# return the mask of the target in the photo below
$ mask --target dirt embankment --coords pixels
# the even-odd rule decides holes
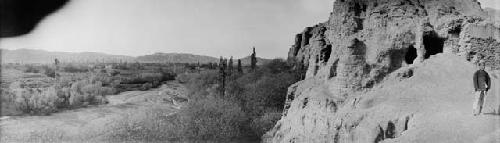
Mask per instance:
[[[11,117],[2,117],[0,120],[0,142],[31,142],[76,141],[78,142],[92,140],[102,141],[112,135],[117,126],[125,120],[132,118],[139,118],[149,111],[159,110],[167,116],[178,111],[182,103],[173,100],[176,99],[185,98],[186,88],[179,83],[171,82],[158,88],[147,91],[131,91],[122,93],[118,95],[114,95],[108,96],[109,102],[107,105],[93,106],[86,108],[65,111],[60,113],[55,113],[49,116],[33,116]]]

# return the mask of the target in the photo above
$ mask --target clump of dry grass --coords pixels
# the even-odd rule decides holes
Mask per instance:
[[[182,123],[178,120],[177,116],[170,110],[163,108],[142,108],[135,112],[130,112],[120,119],[113,125],[110,133],[104,136],[102,140],[105,140],[113,142],[127,142],[131,141],[148,142],[153,142],[174,140],[178,140],[181,135],[182,137],[182,131],[178,129]]]

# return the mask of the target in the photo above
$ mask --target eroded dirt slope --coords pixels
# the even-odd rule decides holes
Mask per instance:
[[[485,106],[483,111],[485,114],[478,116],[473,116],[472,112],[473,94],[472,75],[476,68],[469,62],[458,56],[450,54],[439,54],[421,63],[400,69],[389,75],[381,84],[366,92],[362,92],[347,98],[340,105],[329,102],[343,98],[337,97],[328,92],[328,87],[314,80],[306,80],[298,83],[290,88],[290,92],[301,91],[294,99],[288,112],[264,138],[268,142],[391,142],[415,142],[419,143],[438,142],[442,143],[471,142],[482,142],[491,143],[500,142],[500,116],[498,112],[500,107],[499,82],[498,72],[489,71],[493,79],[493,88],[486,98]]]

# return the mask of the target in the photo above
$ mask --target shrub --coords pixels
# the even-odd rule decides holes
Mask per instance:
[[[92,83],[101,82],[99,83],[103,86],[106,86],[111,85],[114,81],[115,83],[114,79],[106,74],[100,73],[94,73],[90,75],[89,82]]]
[[[188,83],[191,78],[190,76],[192,76],[192,74],[184,73],[182,74],[177,75],[175,79],[180,83],[185,84],[183,83]]]
[[[180,110],[177,114],[169,115],[170,110],[161,109],[157,109],[142,111],[135,113],[141,115],[128,115],[119,121],[115,127],[114,132],[110,137],[112,141],[122,142],[127,141],[137,141],[148,142],[172,140],[193,139],[219,139],[239,137],[245,134],[241,131],[241,127],[247,119],[238,104],[218,98],[207,98],[193,102],[189,102],[189,106]]]
[[[0,95],[0,101],[1,99],[0,107],[1,105],[0,112],[0,116],[5,116],[18,115],[23,112],[21,111],[20,111],[16,104],[16,96],[13,92],[8,89],[2,89]]]
[[[171,140],[176,140],[181,138],[182,136],[183,129],[178,115],[171,115],[167,117],[165,116],[172,111],[161,109],[138,109],[138,111],[133,114],[127,114],[117,122],[113,127],[113,132],[108,136],[106,140],[113,142],[127,142],[131,141],[138,142],[163,142]]]
[[[88,68],[83,66],[76,66],[71,64],[67,64],[69,65],[66,65],[62,68],[64,72],[73,73],[77,73],[88,72]]]
[[[215,92],[209,93],[209,90],[213,88],[219,81],[218,72],[215,70],[210,70],[208,71],[203,71],[199,73],[191,73],[187,75],[190,78],[187,78],[186,86],[189,90],[188,95],[189,99],[194,100],[200,99],[201,98],[205,98],[205,96],[213,93]]]
[[[289,63],[282,59],[274,59],[264,65],[263,66],[264,69],[269,71],[268,72],[268,73],[275,74],[288,71],[292,69],[292,67]]]
[[[178,74],[176,74],[172,71],[163,71],[161,72],[162,76],[162,81],[166,81],[175,80],[177,75]]]
[[[40,71],[40,69],[38,69],[31,65],[27,65],[25,70],[23,71],[26,73],[39,73]]]
[[[50,87],[48,88],[16,88],[14,89],[15,101],[17,108],[25,113],[34,114],[48,114],[57,111],[57,107],[58,99],[56,91],[54,87]]]
[[[224,98],[217,90],[221,81],[217,70],[202,71],[199,73],[187,73],[181,74],[176,78],[179,82],[184,83],[189,90],[188,95],[190,102],[186,110],[183,110],[179,115],[180,121],[190,121],[194,120],[198,122],[190,122],[186,124],[186,131],[197,131],[185,133],[192,136],[196,135],[201,137],[224,138],[247,135],[249,133],[241,133],[248,130],[251,137],[260,137],[268,130],[273,127],[276,121],[281,117],[280,110],[275,110],[283,108],[286,94],[289,86],[299,80],[298,72],[294,69],[292,64],[280,59],[272,61],[253,71],[245,74],[236,74],[227,79]],[[243,119],[228,125],[215,124],[226,117],[218,119],[214,118],[225,115],[214,111],[222,111],[226,108],[236,108],[234,107],[224,107],[212,105],[213,104],[221,104],[221,102],[237,108],[237,112],[241,114]],[[214,126],[227,127],[236,134],[227,134],[223,131],[219,130]],[[226,113],[232,117],[234,113]],[[235,132],[237,127],[239,132]]]
[[[252,121],[250,124],[250,126],[255,135],[260,136],[261,136],[271,129],[281,117],[281,112],[277,111],[270,111],[259,117],[252,120]]]
[[[151,84],[153,83],[146,83],[141,86],[141,90],[144,91],[151,89],[153,85]]]
[[[54,77],[56,77],[56,73],[54,69],[50,68],[47,66],[43,66],[44,72],[44,74],[48,77],[56,78]]]
[[[237,104],[230,101],[219,98],[207,98],[194,102],[190,102],[188,107],[182,109],[177,113],[171,113],[171,110],[159,109],[140,109],[132,114],[127,114],[113,126],[113,131],[109,137],[109,140],[113,142],[125,142],[129,141],[140,142],[158,142],[186,140],[204,140],[225,139],[238,137],[242,137],[245,133],[242,129],[242,127],[248,119]]]
[[[93,105],[98,104],[102,104],[106,102],[103,97],[107,95],[115,94],[116,91],[112,88],[108,87],[102,87],[102,82],[98,81],[94,83],[92,83],[88,80],[82,80],[72,84],[70,91],[69,105],[73,106],[74,107],[83,106],[91,104]]]
[[[230,138],[242,136],[241,127],[247,119],[245,113],[241,109],[238,104],[234,103],[230,101],[218,98],[212,98],[207,98],[192,102],[189,102],[188,106],[185,110],[181,111],[180,116],[181,120],[186,126],[183,130],[185,137],[190,138],[216,138],[214,139],[223,138]]]

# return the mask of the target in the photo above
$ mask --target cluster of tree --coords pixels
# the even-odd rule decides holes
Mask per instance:
[[[104,96],[113,94],[117,91],[110,86],[105,86],[104,84],[110,85],[109,82],[113,82],[110,79],[97,74],[92,74],[86,78],[76,77],[63,77],[58,79],[57,82],[43,82],[38,81],[22,80],[11,83],[8,89],[2,90],[2,98],[3,104],[7,104],[26,114],[44,115],[56,112],[61,109],[70,108],[74,108],[89,105],[94,105],[106,103]]]
[[[223,138],[246,137],[258,139],[279,120],[283,108],[288,87],[294,83],[301,79],[301,74],[295,69],[296,64],[280,59],[276,59],[257,68],[256,61],[252,61],[249,71],[244,73],[240,65],[234,70],[232,57],[228,60],[221,57],[218,70],[210,70],[192,74],[186,77],[190,79],[183,79],[189,90],[188,96],[190,100],[188,106],[181,111],[173,120],[167,122],[179,122],[182,126],[168,127],[183,133],[175,136],[179,138]],[[251,56],[255,58],[255,51]]]
[[[136,69],[124,70],[111,75],[109,71],[117,71],[116,69],[110,68],[99,70],[89,68],[89,66],[69,64],[61,64],[56,58],[53,63],[49,65],[26,65],[25,72],[35,72],[44,74],[49,78],[41,78],[34,80],[27,80],[21,79],[2,90],[2,100],[4,105],[8,104],[10,107],[14,107],[21,112],[31,114],[46,114],[58,111],[59,109],[71,107],[72,108],[88,105],[105,103],[105,96],[125,91],[136,90],[147,90],[158,87],[165,81],[174,80],[177,74],[168,67],[166,68],[159,66],[152,66],[159,68],[139,70]],[[140,64],[139,66],[144,67],[151,66],[147,64]]]
[[[233,78],[233,76],[237,76],[243,74],[243,69],[241,59],[238,59],[237,64],[236,73],[234,73],[234,70],[233,65],[234,67],[233,57],[231,56],[229,60],[225,58],[221,57],[220,58],[219,67],[219,76],[220,86],[219,91],[222,96],[224,96],[226,91],[226,86],[227,80],[232,80]],[[251,71],[255,71],[255,70],[257,67],[257,60],[255,50],[255,46],[253,49],[253,52],[251,56]]]
[[[217,68],[212,70],[202,70],[198,72],[183,73],[176,77],[177,80],[185,85],[188,89],[188,95],[189,100],[188,105],[184,107],[176,114],[164,117],[167,111],[159,110],[150,110],[151,113],[144,114],[144,118],[137,121],[122,120],[125,122],[119,127],[122,129],[113,136],[120,142],[132,140],[137,141],[152,142],[170,140],[187,140],[187,142],[192,142],[198,140],[220,142],[236,142],[234,141],[225,141],[225,139],[237,138],[240,139],[244,138],[249,140],[258,139],[267,131],[272,128],[281,117],[282,112],[288,87],[292,84],[302,79],[303,73],[299,63],[287,61],[280,59],[273,60],[257,67],[256,57],[247,70],[242,68],[240,60],[235,68],[232,58],[227,59],[221,58]],[[251,57],[256,56],[255,50]]]
[[[300,80],[300,77],[294,69],[292,64],[280,59],[276,59],[260,67],[243,74],[233,73],[229,74],[221,70],[217,71],[204,71],[200,73],[194,73],[190,75],[191,79],[186,81],[189,91],[189,106],[182,110],[178,117],[185,126],[176,128],[178,130],[186,132],[180,137],[193,138],[201,137],[204,138],[222,138],[245,137],[258,138],[273,126],[280,117],[283,108],[288,87],[292,84]],[[199,132],[192,132],[200,128],[207,129]],[[205,122],[196,122],[201,120]],[[228,70],[230,66],[226,66]]]

